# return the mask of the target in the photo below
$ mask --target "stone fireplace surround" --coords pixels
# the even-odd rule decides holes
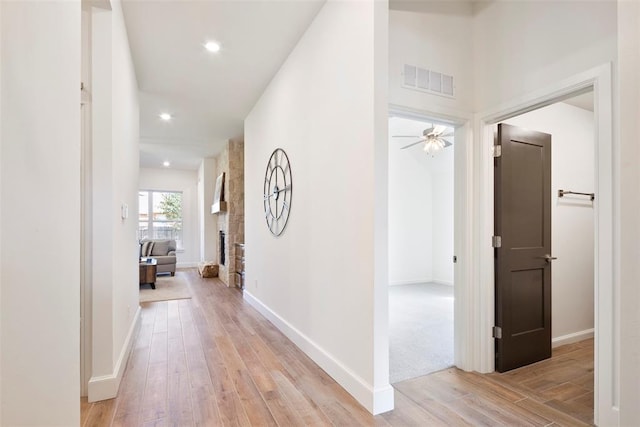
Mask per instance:
[[[244,141],[240,139],[230,139],[223,150],[216,158],[216,174],[225,173],[224,188],[224,199],[227,203],[227,210],[217,213],[218,234],[214,237],[219,240],[218,249],[219,278],[229,287],[241,286],[236,283],[235,266],[233,261],[236,257],[235,248],[235,243],[244,243]],[[224,251],[220,250],[221,232],[224,233]],[[221,257],[224,253],[224,264]]]

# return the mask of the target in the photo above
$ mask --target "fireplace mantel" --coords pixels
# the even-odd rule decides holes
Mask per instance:
[[[211,214],[216,214],[222,212],[226,212],[228,208],[227,206],[228,206],[226,201],[220,201],[213,204],[212,203],[211,210]]]

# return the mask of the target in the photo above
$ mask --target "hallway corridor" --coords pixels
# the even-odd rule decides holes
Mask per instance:
[[[117,398],[91,405],[83,403],[82,426],[188,426],[241,425],[246,426],[345,425],[368,425],[374,418],[331,378],[270,323],[244,301],[238,289],[228,288],[218,279],[201,279],[194,268],[177,272],[189,283],[193,298],[142,304],[141,326],[133,347]]]
[[[270,323],[244,301],[239,290],[227,287],[217,279],[201,279],[194,268],[177,272],[189,283],[193,299],[146,303],[142,305],[141,326],[133,347],[117,398],[91,404],[82,399],[82,426],[283,426],[387,426],[516,425],[522,426],[589,425],[593,412],[593,339],[555,349],[552,359],[503,374],[482,375],[451,368],[433,374],[394,384],[396,410],[373,418],[362,406]]]

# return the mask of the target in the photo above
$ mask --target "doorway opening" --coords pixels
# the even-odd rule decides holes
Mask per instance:
[[[394,383],[421,376],[450,367],[454,365],[454,205],[454,129],[452,125],[425,117],[393,115],[389,118],[389,161],[388,165],[389,213],[388,237],[389,241],[389,330],[390,383]]]
[[[495,249],[495,281],[496,370],[511,372],[501,379],[532,395],[548,397],[553,407],[569,414],[578,420],[590,424],[594,422],[594,348],[596,279],[596,209],[598,201],[597,182],[597,138],[593,88],[589,87],[555,103],[515,116],[504,119],[492,126],[500,152],[496,154],[494,200],[495,235],[501,238]],[[525,172],[543,178],[542,168],[551,176],[549,180],[525,178]],[[528,345],[536,339],[543,339],[544,345]],[[540,241],[538,253],[534,241]],[[543,360],[534,366],[528,363]],[[526,338],[537,333],[540,337]],[[539,151],[535,141],[540,141]]]

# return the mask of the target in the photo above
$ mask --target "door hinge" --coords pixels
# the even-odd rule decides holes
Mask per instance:
[[[493,338],[500,339],[502,338],[502,331],[501,327],[495,326],[492,329],[492,334]]]
[[[494,158],[502,157],[501,156],[502,152],[501,147],[501,145],[495,145],[493,146],[492,147],[492,154]]]
[[[500,248],[501,246],[501,236],[492,236],[492,247],[496,248]]]
[[[453,257],[453,263],[457,263],[457,257],[455,254]]]

